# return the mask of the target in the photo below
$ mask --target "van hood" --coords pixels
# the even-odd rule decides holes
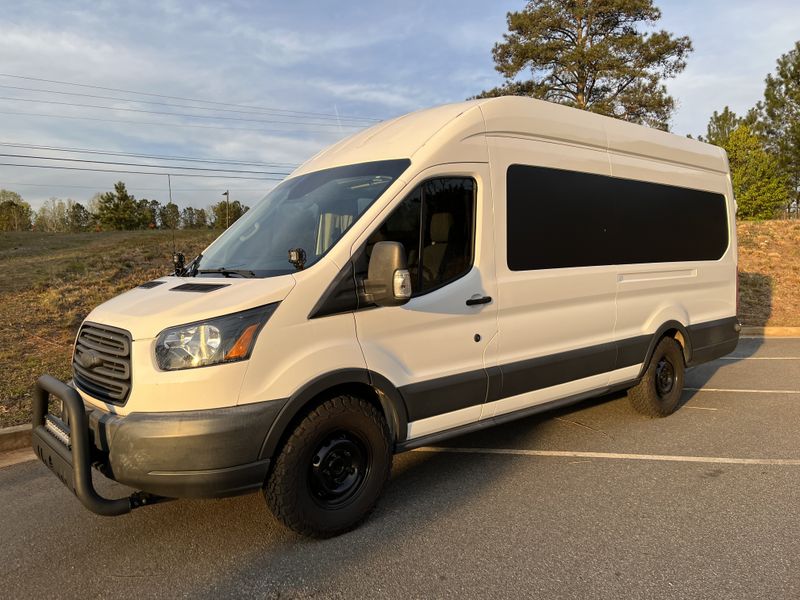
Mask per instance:
[[[134,340],[154,338],[166,328],[229,314],[284,300],[295,285],[295,277],[288,275],[264,278],[206,278],[165,276],[149,282],[113,298],[97,307],[87,316],[86,320],[127,330]]]

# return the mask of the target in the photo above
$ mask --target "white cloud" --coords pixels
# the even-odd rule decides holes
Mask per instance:
[[[493,67],[490,50],[506,29],[505,12],[522,8],[522,0],[462,0],[336,3],[324,0],[205,2],[162,0],[144,3],[74,0],[68,4],[21,2],[4,5],[4,30],[0,40],[1,72],[215,101],[307,111],[386,118],[435,104],[462,100],[501,81]],[[185,127],[198,119],[0,100],[0,140],[160,154],[293,163],[299,163],[345,134],[334,127],[325,133],[301,125],[308,132],[274,133],[287,126],[219,120],[202,122],[221,129]],[[676,133],[702,133],[709,115],[726,104],[742,113],[762,95],[764,76],[773,69],[776,58],[794,43],[800,8],[787,0],[769,2],[662,0],[662,27],[679,35],[690,34],[697,47],[685,72],[667,85],[680,104],[673,126]],[[0,167],[0,185],[26,183],[18,189],[35,204],[52,195],[85,199],[123,178],[137,195],[164,198],[165,177]],[[202,206],[216,200],[225,188],[241,190],[244,200],[252,202],[274,183],[267,181],[175,178],[176,201]],[[166,107],[0,89],[0,95],[158,110]],[[126,94],[0,78],[0,84],[122,96]],[[9,115],[2,112],[57,114],[53,117]],[[128,124],[65,118],[86,117],[124,121]]]

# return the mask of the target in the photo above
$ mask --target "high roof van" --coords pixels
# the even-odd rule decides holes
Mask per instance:
[[[394,453],[615,390],[626,390],[634,409],[651,417],[667,416],[679,407],[686,368],[730,353],[738,342],[736,212],[726,155],[719,147],[531,98],[503,97],[435,107],[384,122],[335,144],[307,161],[186,266],[116,297],[92,310],[76,335],[71,383],[41,377],[34,400],[33,445],[38,455],[92,512],[114,516],[168,498],[223,496],[261,490],[276,518],[300,533],[324,538],[352,529],[369,514],[389,476]],[[101,497],[91,482],[92,469],[139,491],[121,500]],[[62,418],[47,411],[51,395],[63,401]]]

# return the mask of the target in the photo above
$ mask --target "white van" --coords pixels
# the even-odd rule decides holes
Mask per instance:
[[[440,106],[384,122],[340,142],[306,162],[177,274],[148,282],[97,307],[82,324],[76,339],[70,385],[42,376],[34,403],[33,445],[37,453],[92,512],[113,516],[165,498],[226,496],[262,489],[275,517],[302,534],[330,537],[355,527],[373,508],[390,473],[393,453],[615,390],[627,390],[634,408],[648,416],[667,416],[679,406],[686,367],[730,353],[738,342],[735,207],[726,155],[714,146],[554,104],[515,96]],[[100,497],[91,483],[91,468],[140,491],[116,501]],[[47,412],[51,394],[64,402],[64,420]]]

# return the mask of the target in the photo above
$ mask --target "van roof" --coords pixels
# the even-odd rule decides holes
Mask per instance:
[[[727,156],[721,148],[681,136],[549,102],[519,96],[503,96],[444,105],[414,112],[376,124],[325,149],[301,165],[293,175],[346,164],[398,158],[413,158],[423,147],[471,138],[476,134],[476,124],[481,121],[480,132],[490,137],[512,137],[591,147],[616,153],[642,157],[723,173],[728,171]]]

